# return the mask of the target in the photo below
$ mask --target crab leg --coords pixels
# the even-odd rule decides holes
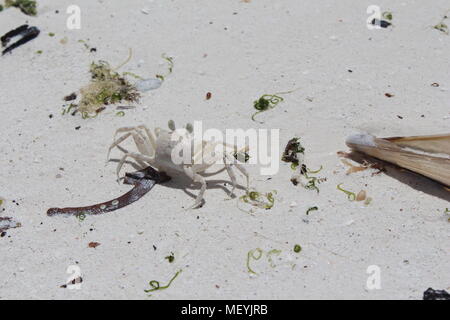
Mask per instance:
[[[195,182],[197,182],[201,183],[201,188],[199,193],[196,198],[194,205],[189,208],[191,209],[196,208],[200,206],[207,186],[206,181],[204,178],[194,171],[192,167],[184,167],[184,170],[185,174]]]
[[[118,139],[113,142],[110,146],[108,150],[107,157],[107,162],[109,161],[109,157],[112,150],[114,148],[131,136],[131,133],[127,133]]]
[[[245,176],[246,180],[246,189],[248,193],[249,187],[249,175],[246,169],[240,164],[233,160],[235,160],[235,159],[231,157],[231,155],[227,153],[225,156],[226,158],[234,161],[234,163],[233,165]]]
[[[117,167],[116,172],[118,180],[119,180],[120,175],[120,171],[127,158],[130,157],[136,160],[137,161],[143,161],[149,163],[154,159],[151,157],[136,153],[130,152],[129,153],[125,153],[123,157],[121,159]]]

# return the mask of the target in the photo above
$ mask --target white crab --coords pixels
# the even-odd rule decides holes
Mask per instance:
[[[233,170],[234,165],[246,178],[246,190],[249,191],[249,176],[245,168],[236,161],[234,155],[249,151],[247,145],[238,150],[237,146],[231,146],[221,142],[202,141],[196,145],[192,133],[192,126],[188,124],[185,129],[177,130],[173,121],[169,121],[169,130],[157,128],[152,132],[149,128],[144,125],[129,127],[123,127],[116,130],[113,143],[109,148],[107,158],[114,147],[120,148],[124,153],[117,167],[117,175],[119,179],[120,171],[127,158],[132,158],[143,168],[151,166],[171,176],[177,175],[183,173],[193,181],[201,183],[201,189],[197,196],[194,205],[190,208],[195,208],[201,205],[207,185],[203,176],[206,170],[221,160],[232,182],[232,195],[236,187],[236,176]],[[172,152],[176,147],[176,150],[183,150],[184,145],[191,149],[191,156],[189,161],[184,161],[179,164],[175,163],[172,158]],[[119,145],[129,137],[132,137],[139,152],[130,152]],[[116,140],[116,136],[120,133],[125,133],[125,134]],[[224,168],[214,173],[215,174],[221,172]]]

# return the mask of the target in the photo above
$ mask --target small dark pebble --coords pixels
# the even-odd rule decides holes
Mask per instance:
[[[64,101],[71,101],[76,99],[77,97],[76,93],[73,93],[69,95],[65,97],[64,96]]]
[[[49,117],[50,119],[53,118],[53,114],[50,114]]]
[[[74,285],[78,283],[82,283],[83,281],[84,280],[80,277],[77,278],[73,280],[69,283],[68,284],[72,284]],[[64,284],[65,285],[61,285],[60,288],[67,288],[67,284]]]
[[[403,119],[403,117],[399,115],[396,116],[400,119]]]
[[[212,96],[211,92],[207,92],[206,96],[206,100],[210,100]]]
[[[423,296],[423,300],[450,300],[450,294],[444,290],[435,290],[431,288],[429,288],[424,292]]]
[[[373,25],[378,25],[382,28],[386,28],[390,26],[392,24],[389,22],[384,20],[374,19],[373,19],[371,23]]]
[[[75,130],[79,130],[81,127],[82,126],[79,126],[75,127]]]
[[[6,236],[6,232],[1,232],[0,237],[5,237]]]
[[[90,242],[88,245],[89,248],[95,248],[99,246],[101,244],[97,242]]]
[[[394,97],[394,95],[390,93],[385,93],[385,96],[389,98]]]
[[[92,48],[91,47],[90,52],[97,52],[97,49],[96,48]]]

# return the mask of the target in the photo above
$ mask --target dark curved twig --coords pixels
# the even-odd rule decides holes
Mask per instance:
[[[25,24],[15,29],[10,31],[4,35],[0,38],[3,48],[9,43],[12,38],[17,37],[22,37],[20,39],[4,49],[1,54],[3,55],[24,44],[36,38],[40,34],[40,30],[36,27],[30,27]]]
[[[102,214],[107,212],[111,212],[129,205],[138,200],[151,190],[155,184],[165,182],[171,179],[164,173],[162,173],[157,171],[151,167],[146,167],[148,168],[132,173],[126,173],[124,180],[124,184],[134,185],[133,189],[121,196],[112,200],[102,203],[84,207],[62,208],[52,208],[47,211],[47,216],[52,216],[60,214],[65,215],[73,215],[77,216],[84,215],[93,215]]]

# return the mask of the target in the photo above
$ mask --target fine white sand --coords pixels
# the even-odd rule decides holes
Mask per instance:
[[[366,9],[373,1],[331,1],[253,0],[247,3],[236,0],[222,1],[200,0],[146,1],[40,0],[38,17],[29,17],[12,8],[0,12],[0,35],[26,22],[41,29],[40,37],[0,58],[0,195],[7,200],[3,216],[11,216],[23,226],[9,231],[0,241],[0,299],[57,299],[308,299],[312,298],[375,299],[420,299],[427,288],[446,289],[450,288],[448,223],[444,211],[449,202],[432,194],[439,187],[411,176],[372,175],[373,169],[348,175],[336,152],[346,149],[345,138],[355,132],[369,132],[377,137],[449,133],[450,37],[432,28],[450,8],[447,1],[377,1],[378,6],[393,13],[393,28],[368,31]],[[313,169],[324,166],[320,176],[328,178],[320,187],[320,193],[292,186],[290,165],[283,162],[277,175],[261,177],[258,166],[249,167],[252,187],[265,192],[277,189],[275,207],[250,215],[237,209],[236,200],[228,201],[223,187],[228,178],[225,172],[211,179],[203,208],[185,211],[195,200],[183,191],[187,183],[178,177],[164,185],[158,185],[142,199],[125,209],[79,221],[75,218],[47,217],[46,211],[51,207],[88,205],[112,199],[131,188],[115,183],[115,162],[105,165],[107,150],[116,128],[144,123],[150,127],[165,127],[170,118],[180,125],[200,119],[205,128],[280,128],[280,149],[294,136],[300,136],[306,151],[306,163]],[[146,93],[138,107],[117,118],[113,107],[91,120],[61,114],[62,98],[89,82],[89,62],[103,59],[116,66],[125,60],[131,47],[134,57],[123,69],[149,78],[167,69],[162,54],[174,57],[175,69],[159,89]],[[258,115],[263,124],[251,121],[254,100],[265,94],[297,89],[273,110]],[[265,256],[250,265],[258,274],[249,275],[246,265],[248,251],[255,249],[282,251],[272,255],[273,267]],[[78,291],[60,288],[70,276],[66,271],[70,265],[79,265],[83,281]],[[373,200],[370,205],[348,201],[347,196],[335,188],[340,183],[349,191],[365,190]],[[81,30],[68,30],[66,8],[74,3],[81,8]],[[149,298],[144,291],[150,280],[158,280],[164,286],[180,268],[182,272],[167,290],[153,293]],[[366,286],[370,265],[379,266],[382,287],[371,291]],[[91,54],[79,40],[84,40],[98,51]],[[165,259],[172,251],[176,260],[171,264]],[[301,244],[303,251],[294,254],[293,245]],[[96,249],[87,247],[91,241],[101,243]],[[306,215],[307,208],[315,206],[319,209]],[[188,192],[198,194],[198,184]],[[207,92],[213,93],[209,101],[204,100]],[[67,44],[59,43],[66,36]]]

